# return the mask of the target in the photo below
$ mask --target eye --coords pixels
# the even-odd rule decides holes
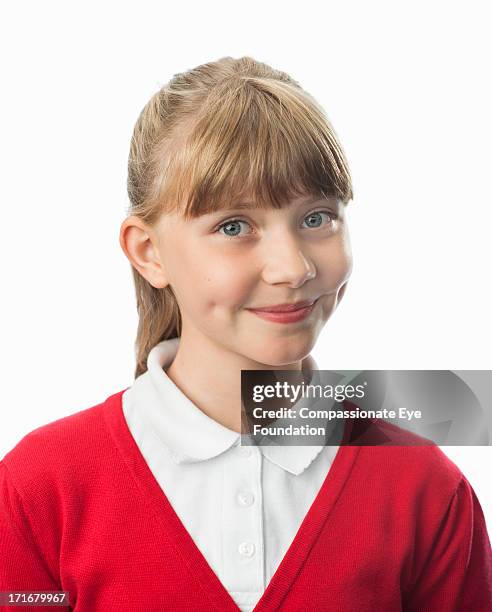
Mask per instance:
[[[232,219],[225,222],[218,226],[216,231],[220,233],[220,229],[224,228],[225,231],[230,233],[222,234],[228,237],[233,238],[239,235],[240,231],[240,224],[244,224],[249,225],[246,221],[239,219]]]
[[[315,228],[321,227],[322,223],[322,219],[321,215],[327,215],[332,222],[334,223],[337,217],[334,213],[323,210],[315,211],[308,214],[305,218],[308,223],[308,227],[317,229]]]
[[[252,226],[247,221],[240,219],[231,219],[219,225],[215,231],[229,238],[244,237],[241,234],[241,224],[244,224],[250,227]],[[308,228],[316,229],[322,226],[322,215],[326,215],[334,225],[337,219],[337,215],[335,213],[324,210],[320,210],[318,211],[314,211],[308,214],[305,218],[308,223]],[[223,228],[224,233],[221,232]]]

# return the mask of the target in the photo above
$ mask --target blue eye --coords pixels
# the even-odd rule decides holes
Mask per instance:
[[[232,219],[223,223],[217,228],[216,232],[221,233],[222,228],[226,232],[231,232],[222,234],[229,238],[241,237],[240,233],[241,224],[245,224],[251,227],[247,221],[240,219]],[[308,228],[318,229],[322,224],[322,216],[323,214],[328,216],[332,223],[336,222],[337,217],[335,213],[322,210],[320,210],[308,214],[305,218],[308,222]]]
[[[310,225],[307,227],[316,228],[321,226],[322,220],[321,215],[323,214],[328,215],[333,222],[335,217],[333,214],[326,211],[314,211],[308,215],[305,219],[309,219]]]
[[[233,219],[226,222],[219,226],[218,230],[219,232],[222,228],[233,233],[229,234],[224,234],[228,237],[234,237],[238,235],[240,231],[240,224],[243,223],[250,225],[245,221],[237,219]]]

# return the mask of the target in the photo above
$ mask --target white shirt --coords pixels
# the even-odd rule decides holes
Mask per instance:
[[[147,464],[179,518],[212,569],[242,611],[250,612],[261,597],[298,530],[303,519],[313,502],[326,476],[338,450],[338,446],[240,446],[241,434],[225,427],[208,416],[189,400],[167,375],[165,371],[171,364],[177,352],[179,337],[159,342],[150,352],[147,361],[148,370],[137,378],[123,394],[123,412],[129,428]]]

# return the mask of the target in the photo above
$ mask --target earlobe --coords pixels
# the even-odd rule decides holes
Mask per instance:
[[[163,288],[169,284],[163,269],[160,259],[158,250],[155,245],[151,232],[140,219],[134,216],[130,216],[125,219],[121,225],[119,237],[120,246],[133,267],[155,288]]]

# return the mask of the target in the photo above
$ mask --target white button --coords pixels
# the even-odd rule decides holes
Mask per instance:
[[[254,500],[255,499],[254,494],[249,491],[242,491],[238,493],[237,498],[240,505],[245,506],[250,506],[253,504]]]
[[[255,546],[253,543],[249,542],[242,542],[239,546],[238,548],[239,552],[242,556],[249,557],[253,556],[255,552]]]
[[[251,456],[252,452],[252,451],[250,448],[242,446],[238,446],[238,451],[241,456],[246,458]]]

